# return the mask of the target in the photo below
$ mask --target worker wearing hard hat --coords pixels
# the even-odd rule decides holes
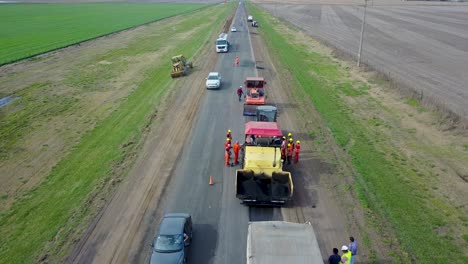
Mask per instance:
[[[226,139],[225,148],[225,165],[228,166],[230,165],[230,155],[231,143],[231,139],[229,138]]]
[[[226,137],[230,139],[231,141],[232,139],[231,130],[229,129],[228,128],[226,135]]]
[[[229,150],[230,150],[231,146],[231,139],[230,138],[226,138],[226,142],[224,146],[226,151]]]
[[[345,264],[350,264],[351,262],[351,251],[349,251],[348,247],[345,245],[343,245],[341,249],[343,253],[341,257],[341,262]]]
[[[287,164],[291,164],[291,162],[293,154],[293,148],[291,144],[288,144],[287,147]]]
[[[300,142],[301,141],[297,140],[295,145],[294,152],[295,152],[294,159],[294,163],[297,163],[299,161],[300,147],[301,149]]]

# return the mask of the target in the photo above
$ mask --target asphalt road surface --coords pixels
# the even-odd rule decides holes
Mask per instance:
[[[363,62],[388,75],[398,82],[416,90],[425,99],[432,99],[435,103],[444,105],[468,120],[468,6],[464,5],[452,6],[427,6],[368,6],[367,13],[362,58]],[[360,33],[362,21],[363,8],[357,6],[285,4],[261,4],[274,15],[282,18],[305,31],[312,36],[322,40],[350,55],[356,56],[358,50]]]
[[[202,100],[198,116],[188,141],[182,153],[171,183],[167,188],[170,192],[167,197],[166,212],[188,212],[193,216],[194,230],[194,237],[189,257],[190,263],[245,263],[247,225],[249,220],[281,220],[281,214],[279,209],[267,208],[249,208],[241,204],[235,196],[235,173],[236,167],[225,167],[224,162],[224,147],[226,130],[231,128],[233,135],[233,141],[239,140],[242,144],[244,124],[248,118],[242,116],[243,102],[238,101],[236,91],[239,85],[243,85],[245,78],[251,76],[256,76],[256,72],[247,25],[245,10],[241,6],[238,10],[233,23],[239,31],[234,33],[229,33],[229,40],[232,46],[230,52],[218,54],[218,61],[213,71],[218,71],[222,77],[222,86],[220,90],[210,90]],[[240,67],[234,67],[235,55],[240,57]],[[213,177],[215,185],[209,186],[209,176]]]

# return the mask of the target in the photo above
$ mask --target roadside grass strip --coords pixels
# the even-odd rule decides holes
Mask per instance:
[[[73,232],[74,227],[80,225],[90,212],[86,210],[88,198],[96,191],[95,186],[112,175],[112,169],[125,159],[125,143],[130,141],[137,142],[141,139],[141,134],[158,105],[160,99],[167,92],[171,83],[175,81],[170,79],[170,58],[175,54],[183,54],[191,59],[204,45],[211,43],[210,39],[215,36],[220,25],[232,10],[234,5],[217,5],[193,13],[180,19],[181,23],[175,28],[169,25],[166,34],[184,36],[184,41],[180,41],[178,45],[170,47],[158,61],[145,74],[145,78],[137,84],[138,88],[130,94],[110,116],[97,124],[95,128],[83,136],[79,144],[55,166],[51,173],[40,185],[17,200],[11,208],[0,215],[0,263],[33,263],[38,261],[48,244],[54,241],[62,241],[56,246],[61,247],[69,234]],[[144,43],[145,39],[136,42],[137,46],[117,51],[120,56],[124,56],[128,53],[134,52],[139,43]],[[53,249],[58,254],[63,254],[59,249]],[[192,87],[183,87],[184,90]],[[164,45],[165,41],[159,44]]]
[[[0,10],[0,65],[12,62],[32,56],[111,33],[176,15],[189,12],[208,5],[202,4],[168,4],[128,3],[93,3],[91,4],[2,4]]]
[[[394,262],[431,263],[468,263],[468,259],[461,248],[455,245],[452,235],[458,231],[453,229],[448,219],[457,218],[459,212],[451,205],[428,192],[424,183],[428,175],[422,174],[413,168],[409,158],[397,148],[389,143],[385,135],[372,128],[377,125],[364,122],[345,103],[344,96],[358,96],[369,88],[361,83],[355,91],[349,84],[354,82],[348,78],[346,71],[328,57],[314,52],[295,39],[294,29],[289,29],[270,14],[249,3],[248,8],[259,24],[259,31],[271,53],[275,54],[283,71],[288,71],[293,76],[290,87],[294,90],[302,89],[309,96],[307,100],[315,106],[330,129],[338,145],[345,150],[350,157],[358,175],[354,178],[355,186],[350,186],[357,191],[361,204],[379,216],[379,220],[390,223],[404,251],[400,256],[394,256]],[[367,219],[368,223],[377,220]],[[438,232],[445,229],[448,232]],[[382,223],[369,223],[377,225]]]

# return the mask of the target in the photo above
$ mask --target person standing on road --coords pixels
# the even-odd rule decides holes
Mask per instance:
[[[331,264],[340,264],[341,258],[338,253],[338,249],[337,248],[333,248],[333,254],[329,256],[329,258],[328,263]]]
[[[229,140],[232,140],[231,130],[229,129],[228,129],[226,134],[226,138],[229,138]]]
[[[230,156],[231,152],[230,154],[231,147],[230,138],[228,138],[226,139],[225,148],[225,165],[228,166],[230,165]]]
[[[287,144],[286,140],[286,137],[284,136],[282,136],[281,147],[283,147],[281,148],[286,147],[286,142]]]
[[[300,150],[301,146],[300,147],[300,142],[301,141],[297,140],[295,146],[294,151],[295,149],[294,162],[294,163],[298,163],[299,159]]]
[[[349,251],[348,247],[345,245],[343,245],[342,248],[341,247],[343,253],[341,257],[341,263],[348,264],[352,263],[351,262],[351,251]]]
[[[239,102],[242,101],[242,95],[244,94],[243,91],[242,86],[241,86],[237,89],[237,93],[239,100]]]
[[[352,237],[349,238],[350,242],[348,246],[349,250],[351,253],[351,259],[350,263],[353,264],[354,264],[355,257],[357,254],[358,246],[357,248],[357,243],[355,241],[354,237],[350,236]]]
[[[236,141],[233,147],[234,153],[234,164],[237,165],[239,164],[238,160],[239,156],[239,152],[241,147],[240,146],[238,141]]]
[[[235,66],[238,67],[240,62],[238,55],[236,55],[235,62]]]
[[[288,165],[292,163],[291,162],[293,154],[293,148],[291,144],[288,144],[287,147],[287,163]]]
[[[284,161],[286,161],[286,148],[287,150],[286,140],[284,138],[286,137],[283,137],[283,138],[280,149],[281,149],[281,159]]]
[[[225,152],[225,164],[226,166],[230,166],[230,152],[231,151],[227,150]]]
[[[226,138],[226,141],[225,146],[224,146],[226,151],[230,151],[231,147],[231,140],[230,138]]]
[[[291,144],[291,145],[294,150],[295,147],[294,140],[291,136],[291,138],[289,138],[289,142],[287,143]]]
[[[283,160],[283,164],[286,160],[286,154],[287,144],[286,137],[284,136],[282,137],[281,148],[281,159]]]

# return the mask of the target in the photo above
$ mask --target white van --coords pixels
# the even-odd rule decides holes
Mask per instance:
[[[221,33],[216,41],[216,52],[220,53],[221,52],[228,52],[230,43],[229,43],[227,39],[228,35],[225,33]]]

